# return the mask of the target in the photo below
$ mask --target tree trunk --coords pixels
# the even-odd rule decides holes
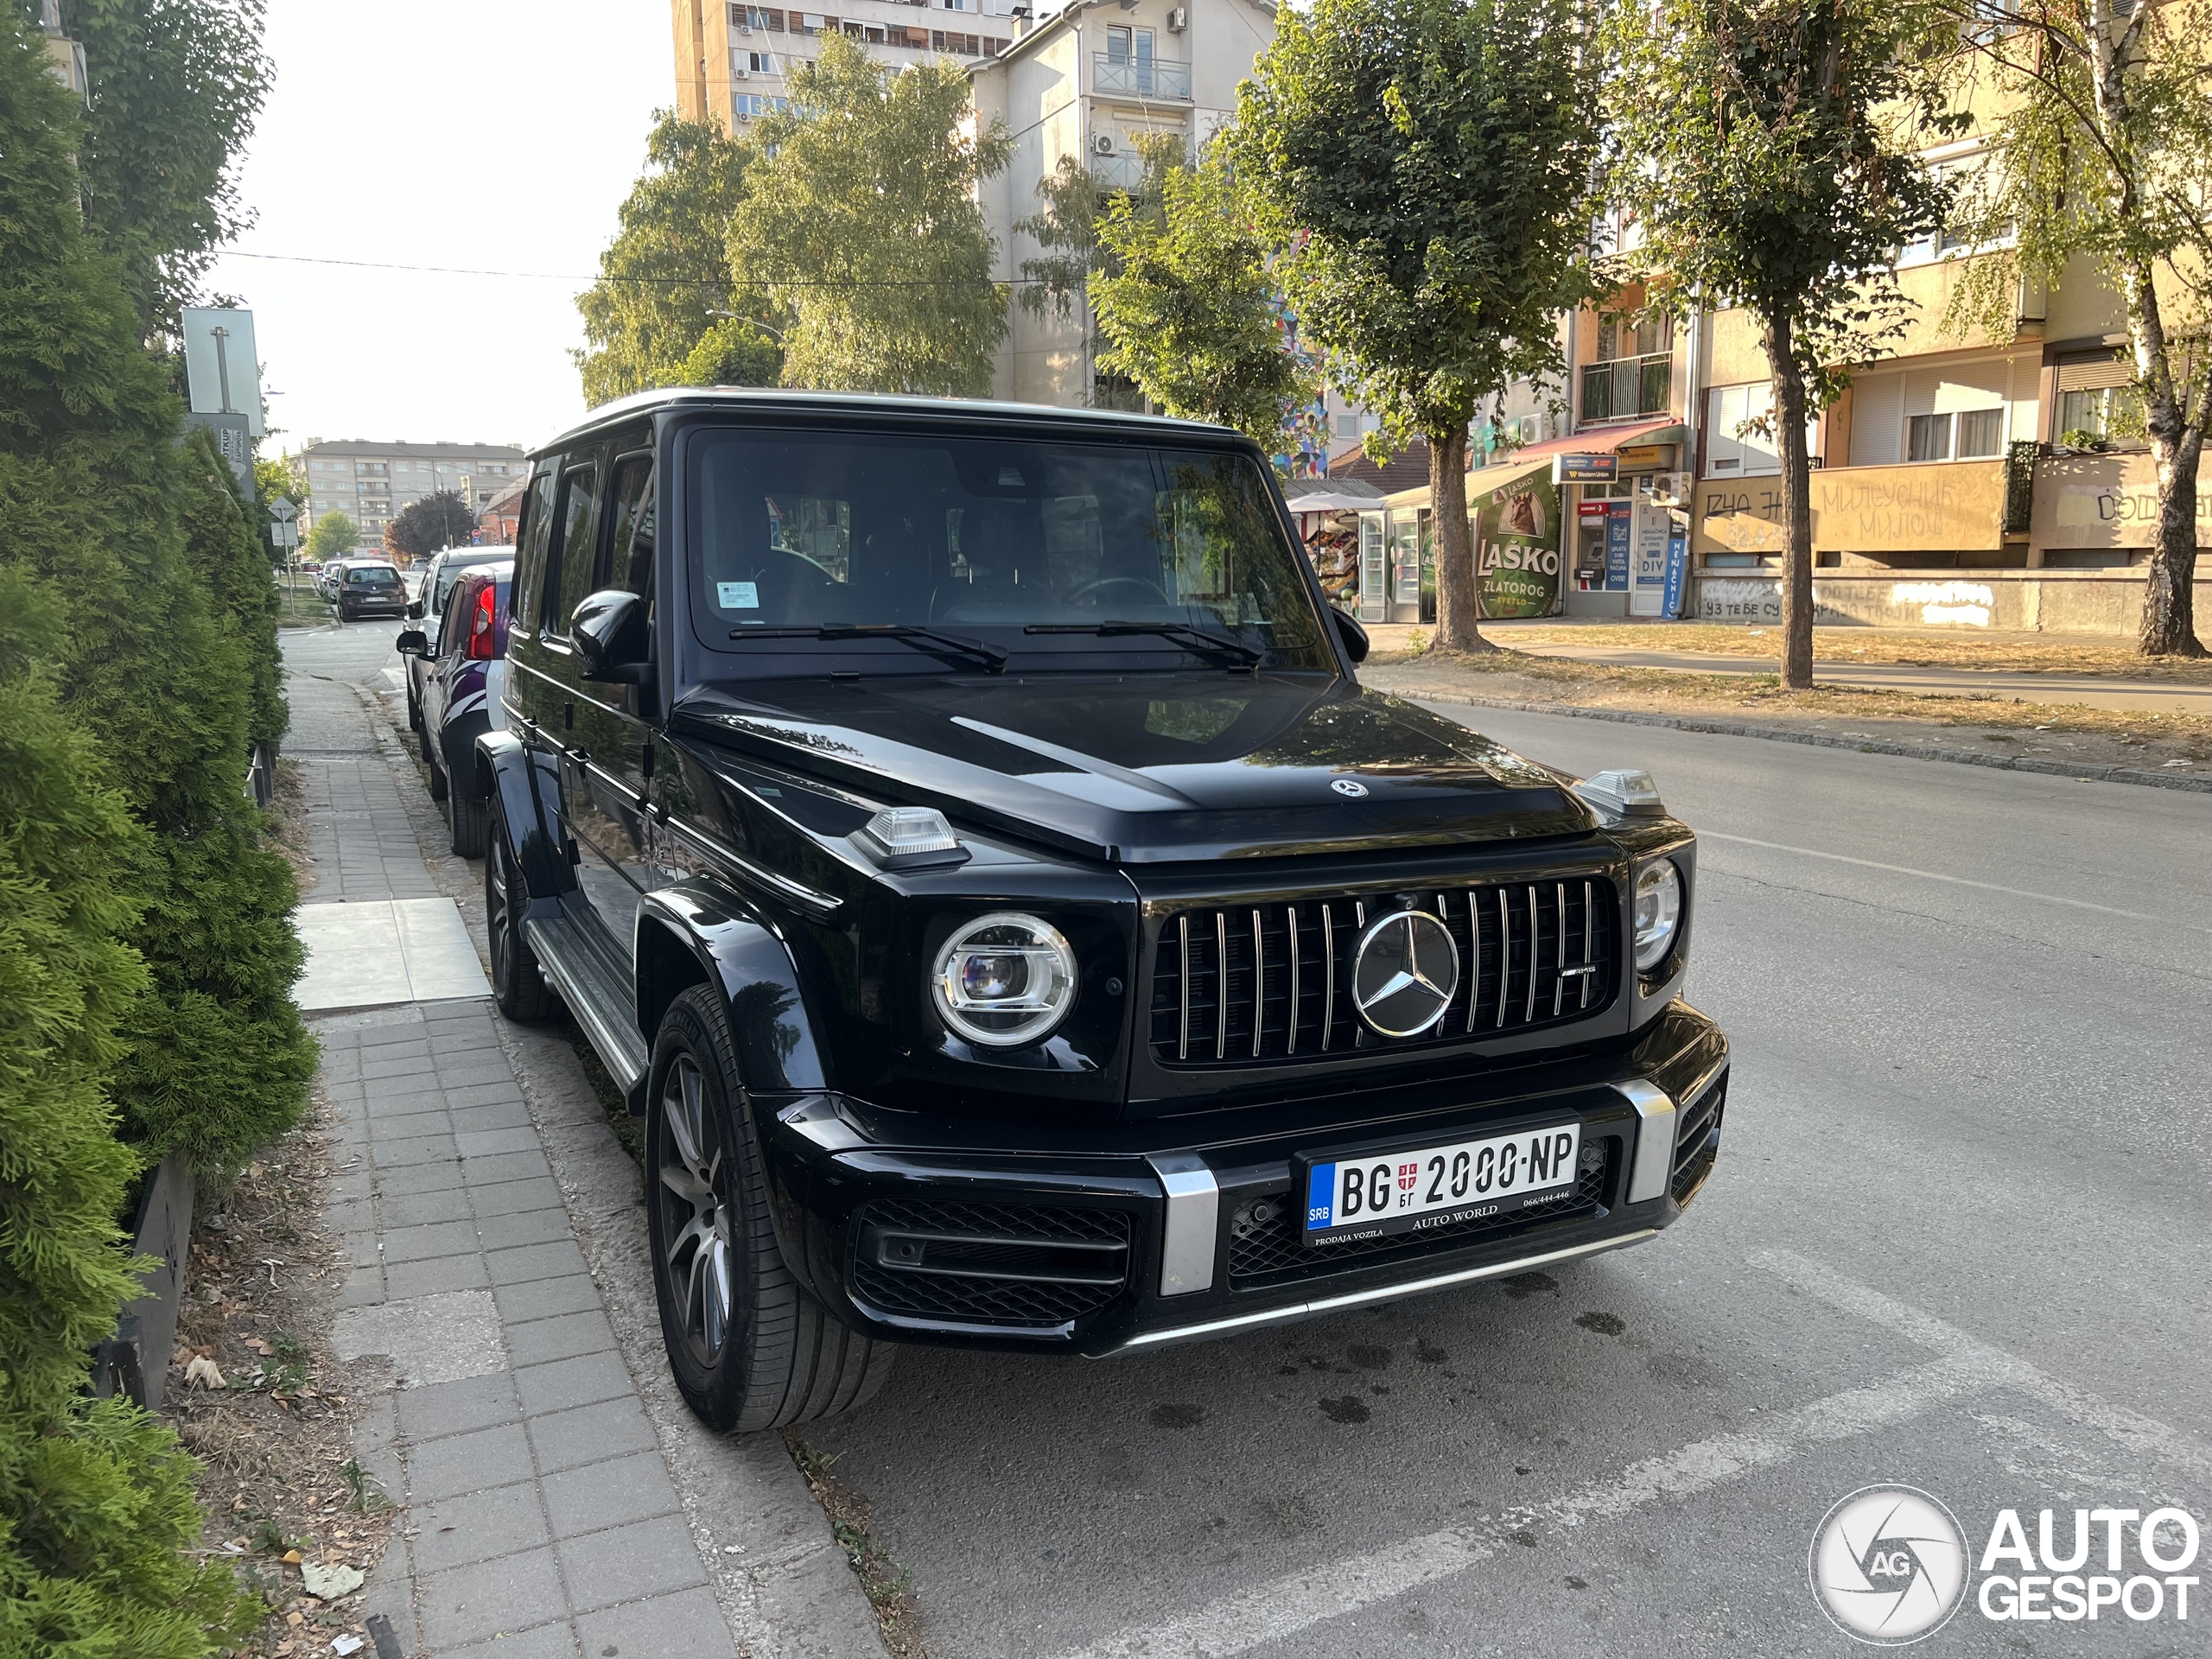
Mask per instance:
[[[2145,424],[2152,446],[2158,480],[2158,520],[2139,632],[2138,652],[2146,655],[2203,656],[2206,650],[2195,635],[2192,588],[2196,558],[2196,493],[2206,414],[2212,410],[2212,379],[2202,389],[2177,378],[2152,274],[2146,267],[2124,270],[2121,281],[2139,385],[2144,388]]]
[[[1790,318],[1778,312],[1764,316],[1764,344],[1771,368],[1777,444],[1782,461],[1783,519],[1783,620],[1779,682],[1785,690],[1809,690],[1813,681],[1813,578],[1809,459],[1805,437],[1807,395],[1802,372],[1795,358]]]
[[[1465,486],[1468,436],[1464,422],[1426,434],[1429,454],[1432,520],[1436,574],[1437,610],[1436,649],[1447,652],[1489,651],[1497,648],[1480,632],[1479,578],[1475,568]]]

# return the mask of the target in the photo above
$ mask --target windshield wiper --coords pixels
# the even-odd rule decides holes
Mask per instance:
[[[899,639],[982,664],[988,673],[1003,672],[1008,660],[1007,652],[982,641],[964,639],[922,626],[899,624],[825,624],[822,625],[741,626],[730,631],[731,640],[760,638],[809,638],[825,640],[877,638]]]
[[[1077,634],[1111,637],[1138,634],[1154,634],[1166,637],[1198,650],[1215,652],[1241,666],[1257,665],[1266,653],[1236,639],[1186,624],[1166,622],[1109,621],[1096,624],[1028,625],[1024,631],[1027,634]]]

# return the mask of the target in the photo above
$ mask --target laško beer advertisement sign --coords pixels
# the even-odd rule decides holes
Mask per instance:
[[[1540,617],[1552,614],[1559,603],[1560,563],[1560,512],[1559,491],[1542,463],[1536,463],[1525,474],[1481,493],[1471,505],[1481,615],[1491,619]]]

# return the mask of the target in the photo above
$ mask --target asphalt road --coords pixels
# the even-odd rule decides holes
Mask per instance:
[[[1873,1482],[1923,1487],[1958,1516],[1974,1567],[2000,1508],[2056,1509],[2063,1555],[2076,1508],[2183,1508],[2212,1524],[2212,1211],[2206,1085],[2212,1077],[2212,798],[1745,740],[1445,707],[1529,753],[1580,769],[1644,764],[1703,839],[1692,997],[1726,1022],[1737,1059],[1719,1172],[1681,1224],[1649,1245],[1563,1270],[1193,1348],[1096,1363],[914,1351],[883,1399],[809,1433],[874,1512],[874,1538],[908,1569],[932,1656],[1837,1654],[1859,1651],[1817,1609],[1807,1580],[1813,1530],[1836,1501]],[[1923,1653],[2149,1655],[2201,1652],[2212,1605],[2134,1623],[2107,1606],[2096,1623],[1992,1623],[1969,1601]]]

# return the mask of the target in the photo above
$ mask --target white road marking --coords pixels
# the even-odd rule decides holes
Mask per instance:
[[[1712,1438],[1631,1465],[1617,1477],[1541,1503],[1508,1510],[1473,1525],[1442,1529],[1271,1580],[1158,1624],[1128,1629],[1059,1659],[1227,1659],[1466,1571],[1500,1551],[1516,1531],[1564,1530],[1627,1515],[1659,1500],[1694,1497],[1825,1445],[1902,1423],[1953,1402],[2004,1389],[2025,1394],[2141,1456],[2162,1458],[2199,1473],[2212,1471],[2212,1454],[2169,1427],[2056,1379],[1950,1325],[1791,1252],[1764,1249],[1751,1255],[1752,1264],[1821,1301],[1936,1351],[1937,1358],[1874,1383],[1843,1391],[1768,1417],[1755,1429]]]
[[[2006,894],[2114,916],[2174,926],[2173,917],[2157,917],[2082,900],[1819,850],[1709,830],[1698,831],[1700,840],[1731,842],[1838,862],[1943,883]],[[2193,931],[2212,931],[2202,927],[2183,923]]]
[[[1440,1530],[1270,1581],[1161,1624],[1122,1632],[1062,1656],[1065,1659],[1224,1659],[1463,1572],[1497,1552],[1516,1530],[1563,1529],[1624,1516],[1658,1500],[1692,1496],[1788,1459],[1811,1447],[1900,1423],[1986,1386],[1986,1377],[1973,1365],[1948,1357],[1863,1388],[1847,1390],[1768,1417],[1757,1429],[1709,1439],[1631,1465],[1615,1479],[1586,1486],[1548,1503],[1507,1510],[1475,1525]]]
[[[2056,1377],[1928,1313],[1909,1306],[1813,1261],[1781,1249],[1752,1252],[1750,1262],[1815,1299],[1942,1354],[1968,1362],[1988,1375],[1993,1386],[2010,1389],[2052,1408],[2082,1427],[2098,1431],[2137,1457],[2173,1464],[2201,1478],[2212,1478],[2212,1448],[2178,1429]]]

